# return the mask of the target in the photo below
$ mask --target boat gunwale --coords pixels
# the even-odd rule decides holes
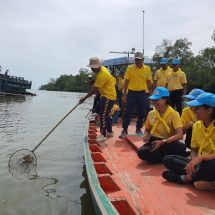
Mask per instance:
[[[99,214],[107,214],[107,215],[111,214],[115,215],[114,214],[118,215],[119,214],[118,212],[112,204],[105,193],[104,192],[100,185],[95,168],[93,162],[90,152],[89,144],[88,139],[88,132],[90,123],[89,118],[92,116],[90,115],[89,115],[85,126],[84,141],[84,156],[86,168],[86,170],[89,186],[93,200],[96,200],[92,202],[97,204],[93,206],[97,209],[99,210]]]

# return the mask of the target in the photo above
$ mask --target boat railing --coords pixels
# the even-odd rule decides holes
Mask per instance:
[[[7,81],[11,81],[15,83],[19,83],[29,85],[33,84],[32,83],[32,81],[28,81],[26,80],[22,77],[12,76],[8,75],[0,74],[0,79]]]

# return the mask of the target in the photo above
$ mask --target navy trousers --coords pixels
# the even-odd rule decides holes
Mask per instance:
[[[100,100],[100,106],[99,110],[100,120],[100,130],[101,134],[106,135],[106,132],[112,132],[112,118],[111,120],[110,112],[113,106],[114,102],[114,100],[110,100],[105,97],[101,97]]]
[[[204,161],[199,165],[196,167],[196,171],[192,174],[192,181],[196,182],[197,181],[215,181],[215,158],[214,160]],[[190,162],[190,159],[175,155],[168,155],[163,158],[163,163],[167,169],[169,169],[176,173],[180,175],[185,175],[187,174],[185,170],[186,165]]]
[[[170,91],[170,103],[172,107],[178,111],[181,116],[182,110],[182,102],[183,90],[181,89],[178,90]]]
[[[138,115],[138,120],[136,125],[136,129],[138,129],[142,128],[143,124],[143,121],[146,117],[147,106],[146,95],[145,91],[133,91],[129,90],[127,95],[126,104],[126,108],[125,113],[123,119],[123,124],[122,126],[124,130],[127,130],[130,123],[130,122],[134,107],[136,104]]]
[[[156,140],[160,140],[160,138],[155,137],[151,136],[148,142],[142,146],[137,150],[137,154],[140,159],[148,161],[152,163],[160,163],[166,154],[167,155],[172,155],[170,154],[178,155],[182,155],[185,153],[186,149],[186,148],[185,144],[181,143],[182,142],[177,141],[167,144],[165,144],[161,146],[157,150],[152,152],[151,150],[153,147],[152,142]]]

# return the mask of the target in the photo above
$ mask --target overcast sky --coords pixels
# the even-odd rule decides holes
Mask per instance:
[[[0,0],[0,64],[4,71],[10,68],[10,74],[15,75],[22,76],[33,82],[32,89],[37,89],[40,85],[48,83],[51,78],[57,78],[63,74],[78,74],[79,68],[86,68],[89,58],[95,56],[105,59],[124,56],[123,55],[111,54],[108,51],[128,51],[134,48],[140,52],[143,48],[143,11],[144,9],[145,55],[152,56],[157,45],[160,45],[163,39],[169,39],[174,43],[176,39],[187,38],[192,42],[192,51],[196,54],[204,48],[213,46],[214,44],[211,38],[215,28],[215,0],[124,0],[15,0]]]

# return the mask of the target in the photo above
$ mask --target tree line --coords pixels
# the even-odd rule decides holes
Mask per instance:
[[[189,90],[196,88],[200,88],[206,91],[215,93],[215,47],[209,47],[199,52],[200,53],[196,56],[192,53],[191,48],[192,42],[185,38],[177,40],[172,46],[171,41],[167,40],[163,40],[162,44],[156,47],[155,53],[153,57],[153,61],[155,62],[154,67],[159,69],[159,62],[162,57],[167,57],[170,63],[172,58],[178,57],[181,61],[181,68],[186,74],[188,82],[187,86]]]
[[[156,47],[153,57],[154,64],[152,66],[152,71],[156,71],[160,67],[159,62],[162,57],[167,57],[170,63],[172,58],[178,57],[181,61],[181,69],[186,73],[188,81],[187,87],[188,91],[194,88],[200,88],[206,91],[215,93],[215,47],[209,47],[199,52],[199,53],[196,57],[191,50],[192,42],[185,38],[176,40],[174,44],[169,40],[164,39],[161,44]],[[62,75],[56,79],[50,79],[49,83],[41,86],[39,89],[41,90],[60,91],[83,92],[87,92],[89,90],[88,79],[88,75],[91,74],[91,71],[81,68],[78,75]]]
[[[79,72],[79,74],[72,76],[74,75],[61,75],[59,78],[55,79],[51,78],[48,84],[42,85],[39,89],[39,90],[58,91],[80,92],[86,92],[89,90],[88,77],[89,73],[90,75],[90,71],[86,69],[80,69]]]

